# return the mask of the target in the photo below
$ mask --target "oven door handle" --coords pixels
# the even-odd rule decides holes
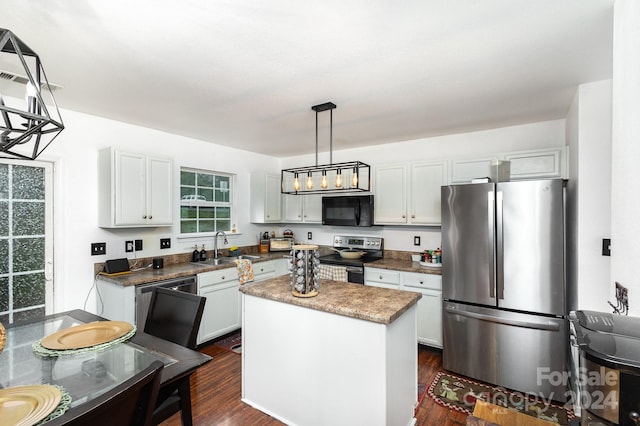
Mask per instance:
[[[359,267],[346,266],[346,270],[347,272],[364,273],[363,268]]]

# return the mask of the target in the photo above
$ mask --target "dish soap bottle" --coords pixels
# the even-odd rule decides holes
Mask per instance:
[[[197,248],[197,245],[195,245],[194,250],[192,253],[192,262],[198,262],[200,258],[200,254]]]
[[[205,249],[205,245],[203,243],[199,256],[200,261],[205,261],[207,258],[207,254]]]

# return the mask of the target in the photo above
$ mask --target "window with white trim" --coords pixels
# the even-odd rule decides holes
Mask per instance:
[[[218,231],[230,232],[232,228],[234,187],[233,189],[234,176],[230,174],[186,168],[181,168],[180,179],[180,234],[191,234],[212,233]]]

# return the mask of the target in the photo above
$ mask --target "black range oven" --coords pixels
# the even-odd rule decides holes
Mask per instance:
[[[343,251],[361,251],[363,254],[354,259],[346,258],[347,254],[343,255],[337,252],[324,256],[320,256],[320,263],[323,264],[342,266],[346,267],[348,282],[355,283],[364,284],[364,264],[378,260],[383,258],[384,246],[383,238],[375,237],[351,236],[343,236],[339,235],[334,237],[333,242],[333,249]]]

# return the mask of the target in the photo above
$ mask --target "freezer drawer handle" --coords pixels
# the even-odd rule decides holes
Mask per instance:
[[[529,328],[553,331],[559,331],[559,324],[547,323],[542,323],[527,321],[521,321],[496,317],[494,316],[476,313],[458,310],[447,306],[446,312],[452,314],[464,316],[485,321],[508,325]]]

